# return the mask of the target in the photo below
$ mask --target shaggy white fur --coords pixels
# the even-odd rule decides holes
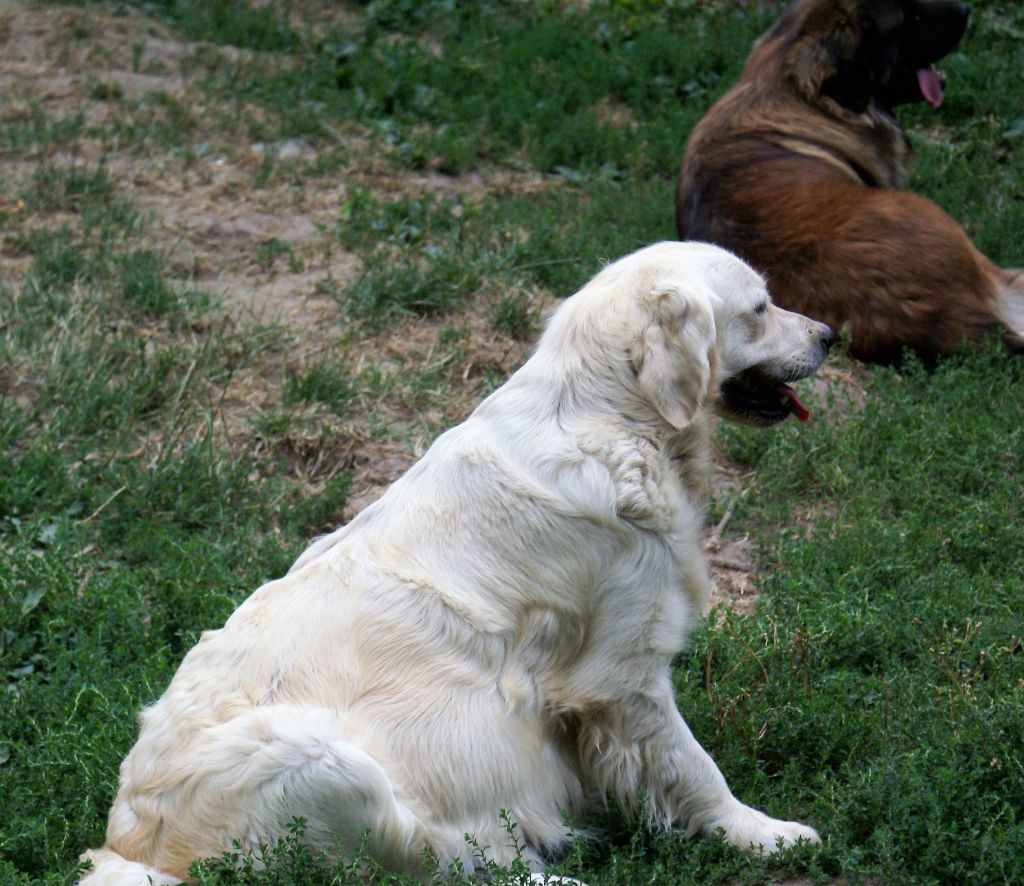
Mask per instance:
[[[723,829],[730,843],[772,851],[779,841],[818,840],[813,828],[768,817],[734,799],[716,765],[694,738],[674,703],[669,664],[708,599],[709,579],[698,541],[711,412],[766,424],[785,418],[795,397],[784,383],[817,370],[832,340],[829,328],[771,305],[762,278],[728,252],[705,244],[660,243],[609,265],[555,313],[532,358],[462,424],[442,435],[417,464],[349,524],[314,542],[284,577],[260,587],[219,630],[207,631],[185,658],[165,694],[142,714],[139,739],[123,763],[104,848],[86,853],[96,867],[82,882],[94,886],[179,882],[193,858],[217,855],[237,842],[251,849],[282,836],[294,816],[307,820],[306,841],[319,848],[356,844],[369,828],[371,852],[389,867],[417,872],[427,845],[443,862],[458,858],[468,871],[477,862],[463,837],[468,831],[501,863],[513,856],[498,810],[509,810],[535,870],[567,840],[566,812],[579,820],[590,805],[610,799],[631,810],[641,795],[655,820],[697,834]]]

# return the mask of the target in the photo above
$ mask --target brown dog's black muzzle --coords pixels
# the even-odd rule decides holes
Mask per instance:
[[[955,48],[964,35],[970,12],[969,7],[954,0],[932,0],[916,4],[916,9],[911,13],[905,26],[902,47],[906,53],[905,63],[914,67],[922,67],[939,61]]]
[[[926,98],[918,74],[929,69],[954,49],[962,38],[969,18],[969,7],[955,0],[929,0],[910,5],[901,28],[888,40],[889,71],[882,76],[875,96],[882,107],[888,109],[900,104],[916,102]],[[932,98],[941,102],[941,89],[945,79],[933,71],[932,76],[936,84],[932,92]]]

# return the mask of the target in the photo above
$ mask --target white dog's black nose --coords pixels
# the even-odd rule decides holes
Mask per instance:
[[[810,330],[812,335],[818,334],[822,347],[826,354],[829,352],[831,346],[835,340],[835,334],[831,328],[827,325],[822,323],[816,323],[814,327]]]

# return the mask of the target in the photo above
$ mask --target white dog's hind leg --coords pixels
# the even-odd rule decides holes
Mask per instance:
[[[629,702],[621,701],[589,720],[582,734],[581,756],[603,789],[627,809],[633,806],[638,795],[646,795],[648,815],[667,826],[683,826],[691,836],[697,833],[709,835],[722,828],[729,843],[744,849],[754,848],[769,853],[776,851],[778,840],[789,846],[799,838],[820,842],[814,829],[798,823],[776,820],[739,802],[732,794],[720,770],[696,739],[676,709],[666,677],[660,690],[635,695]]]
[[[420,821],[397,797],[384,767],[361,746],[358,732],[341,715],[329,709],[280,704],[246,708],[225,721],[183,731],[172,717],[150,718],[154,723],[178,725],[165,730],[144,725],[138,742],[122,768],[122,786],[111,813],[105,849],[182,876],[193,858],[217,856],[236,843],[253,852],[286,836],[290,822],[301,817],[306,822],[302,840],[317,850],[356,849],[369,830],[369,853],[393,869],[418,869],[426,841]]]
[[[231,804],[248,816],[249,841],[262,841],[293,818],[305,819],[304,840],[319,849],[331,849],[339,840],[344,847],[357,847],[368,829],[370,854],[389,865],[404,870],[419,864],[424,838],[417,818],[395,796],[393,784],[379,762],[358,744],[344,718],[332,710],[283,705],[257,707],[212,730],[220,746],[207,757],[215,771],[207,772],[197,793],[208,787],[212,795],[234,793]]]

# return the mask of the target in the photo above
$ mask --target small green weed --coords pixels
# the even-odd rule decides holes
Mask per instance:
[[[396,267],[384,260],[361,277],[346,293],[346,303],[355,316],[380,320],[394,316],[396,312],[430,316],[440,314],[451,309],[476,292],[481,282],[479,271],[471,265],[467,265],[459,255],[434,255],[431,262],[409,263]]]
[[[536,323],[534,308],[526,298],[507,295],[502,295],[498,301],[493,304],[489,312],[489,316],[492,328],[515,338],[525,338],[535,331]]]
[[[13,117],[0,121],[0,150],[11,153],[51,148],[73,144],[85,132],[85,116],[80,113],[64,116],[50,116],[37,104],[33,104],[27,111]]]
[[[419,876],[392,873],[384,869],[367,851],[368,835],[364,835],[363,845],[355,850],[339,851],[336,856],[313,852],[302,840],[307,823],[299,818],[291,823],[288,836],[256,853],[230,851],[218,859],[196,862],[189,871],[200,885],[286,883],[296,886],[328,882],[340,885],[370,882],[384,886],[414,886],[427,880],[459,886],[472,886],[480,881],[480,876],[466,873],[457,862],[445,868],[430,853],[424,853],[423,874]],[[481,846],[472,835],[466,835],[466,841],[482,871],[486,871],[487,881],[498,886],[529,886],[531,872],[523,857],[523,845],[517,832],[519,827],[504,810],[500,816],[511,844],[516,847],[516,859],[507,867],[496,864],[490,857],[489,847]]]
[[[60,164],[45,160],[38,164],[33,175],[32,186],[27,195],[30,207],[47,212],[63,211],[76,212],[89,202],[107,204],[113,199],[115,187],[103,165],[92,168],[74,163]]]
[[[134,101],[125,100],[122,104],[121,112],[109,125],[110,139],[116,142],[129,144],[151,143],[157,146],[180,148],[190,145],[198,125],[193,109],[181,100],[163,91],[154,91]]]
[[[56,230],[37,229],[29,233],[27,247],[33,259],[27,279],[26,293],[29,304],[35,300],[50,300],[65,292],[77,281],[92,277],[96,270],[83,253],[69,228],[64,226]]]
[[[118,260],[118,276],[121,296],[130,308],[150,316],[159,317],[166,316],[178,308],[178,299],[173,289],[167,280],[162,260],[152,250],[140,249],[127,253]]]
[[[291,255],[291,249],[288,244],[276,238],[272,238],[259,244],[255,253],[254,258],[264,271],[269,270],[274,264],[277,258]]]
[[[324,404],[340,415],[344,414],[346,407],[357,392],[354,382],[346,371],[335,363],[325,360],[321,360],[299,370],[288,370],[283,389],[284,403],[291,404],[302,402]]]
[[[249,7],[230,0],[146,0],[138,4],[161,16],[166,21],[176,26],[188,37],[248,49],[273,52],[284,52],[295,49],[298,44],[298,35],[286,24],[290,3],[270,3],[256,7]]]

